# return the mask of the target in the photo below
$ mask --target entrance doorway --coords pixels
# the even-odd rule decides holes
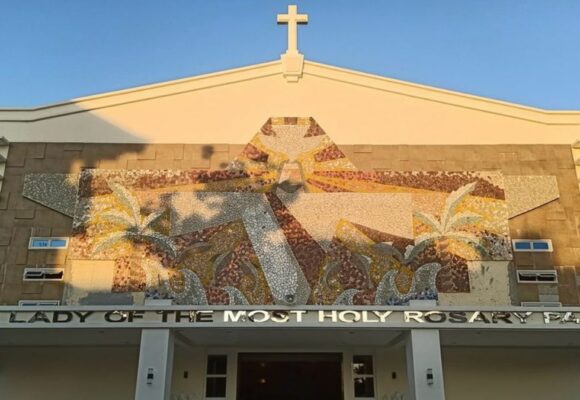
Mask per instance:
[[[343,400],[342,379],[342,354],[328,353],[239,353],[238,361],[237,400]]]

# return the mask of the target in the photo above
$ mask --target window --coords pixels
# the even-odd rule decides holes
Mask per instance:
[[[226,399],[226,386],[227,364],[227,355],[208,355],[207,361],[206,378],[206,391],[205,395],[206,399]]]
[[[521,302],[521,306],[528,307],[561,307],[563,303],[557,302]]]
[[[60,301],[58,300],[20,300],[18,303],[19,306],[49,306],[60,305]]]
[[[518,282],[523,283],[557,283],[557,272],[554,270],[517,270],[517,276]]]
[[[355,398],[374,398],[374,378],[373,359],[371,355],[354,355],[353,358],[352,368],[353,372]]]
[[[69,238],[65,237],[31,237],[29,241],[29,249],[33,250],[52,249],[67,249],[68,245]]]
[[[63,279],[64,273],[64,269],[60,268],[43,268],[29,267],[24,269],[23,280],[26,281],[59,281]]]
[[[516,252],[553,252],[552,244],[551,240],[547,239],[532,240],[526,239],[512,239],[513,249]]]

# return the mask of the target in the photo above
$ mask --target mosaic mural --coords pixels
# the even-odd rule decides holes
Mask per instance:
[[[438,293],[467,293],[470,289],[467,263],[476,260],[511,260],[511,252],[503,177],[498,171],[468,172],[359,171],[312,118],[270,118],[229,167],[222,170],[84,170],[78,179],[78,192],[68,259],[73,260],[115,260],[115,270],[111,292],[144,292],[147,298],[170,298],[179,304],[357,304],[402,305],[413,299],[437,299]]]

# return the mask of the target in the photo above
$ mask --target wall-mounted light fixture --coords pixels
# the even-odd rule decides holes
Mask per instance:
[[[152,384],[154,379],[154,369],[152,368],[148,368],[147,372],[146,379],[148,385]]]
[[[433,385],[434,381],[433,369],[429,368],[426,371],[426,380],[428,385]]]

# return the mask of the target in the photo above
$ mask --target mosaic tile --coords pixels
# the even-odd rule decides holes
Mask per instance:
[[[311,287],[315,286],[318,282],[320,277],[321,269],[326,260],[326,254],[318,242],[314,240],[310,234],[304,229],[300,223],[289,211],[278,197],[271,192],[266,195],[280,228],[285,236],[288,243],[306,279]]]
[[[248,144],[244,149],[243,153],[243,156],[253,161],[257,162],[266,163],[268,160],[269,155],[265,152],[262,151],[258,149],[253,145],[252,144]]]
[[[78,203],[73,226],[73,235],[69,248],[69,258],[74,259],[92,258],[97,259],[112,259],[116,257],[128,255],[138,252],[145,252],[149,255],[167,255],[171,257],[176,257],[176,249],[168,236],[169,224],[169,213],[166,207],[155,208],[146,213],[148,207],[143,207],[144,201],[135,193],[128,190],[120,184],[110,183],[111,194],[88,200],[81,199]],[[160,200],[158,206],[166,204]]]
[[[433,196],[422,194],[413,194],[414,222],[414,229],[416,244],[422,241],[446,244],[446,251],[457,254],[468,260],[478,260],[483,259],[500,260],[511,259],[511,246],[509,236],[509,228],[507,222],[507,206],[505,201],[473,195],[480,182],[474,181],[455,190],[448,194]]]
[[[269,136],[274,135],[274,131],[272,129],[272,122],[270,117],[261,128],[260,131],[263,135],[265,135]]]
[[[506,196],[509,212],[509,219],[522,214],[559,198],[560,196],[556,176],[505,176],[505,184]]]
[[[270,191],[277,180],[277,174],[270,174],[266,171],[251,173],[235,169],[211,171],[205,170],[109,170],[87,169],[82,172],[79,181],[79,198],[111,194],[110,183],[120,183],[127,189],[133,191],[206,191],[229,192]]]
[[[317,162],[329,161],[338,159],[345,158],[344,153],[334,144],[333,144],[321,150],[314,155],[314,160]]]
[[[426,248],[421,249],[406,238],[400,238],[343,221],[340,225],[329,252],[332,262],[332,270],[324,270],[326,287],[315,291],[321,295],[324,302],[335,294],[342,305],[346,293],[353,304],[362,305],[397,305],[406,304],[413,299],[436,299],[438,291],[437,277],[442,267],[440,262],[430,262],[426,256]],[[388,238],[388,241],[375,241]]]
[[[179,258],[174,265],[178,269],[186,269],[191,270],[197,274],[208,291],[208,297],[210,304],[227,304],[212,302],[212,299],[228,297],[224,287],[235,287],[253,304],[268,304],[270,297],[268,284],[258,258],[253,248],[242,221],[238,220],[233,222],[173,237],[180,254]]]
[[[283,190],[288,193],[293,193],[303,189],[305,183],[304,181],[301,167],[299,163],[293,162],[295,163],[288,163],[284,164],[280,172],[277,188]]]
[[[311,289],[283,233],[280,229],[269,205],[265,200],[257,201],[245,208],[242,212],[246,230],[255,250],[269,285],[274,301],[278,304],[294,305],[307,303]]]
[[[287,305],[314,304],[401,305],[413,299],[436,299],[440,295],[470,293],[469,260],[508,261],[512,258],[508,225],[508,210],[502,173],[492,171],[427,172],[407,171],[359,171],[312,118],[270,118],[231,164],[224,170],[85,170],[80,174],[69,254],[70,260],[111,260],[115,263],[110,292],[143,293],[150,298],[169,298],[180,304],[280,304]]]
[[[420,267],[410,278],[411,282],[408,290],[402,293],[397,289],[399,285],[395,282],[397,273],[394,271],[390,271],[385,274],[377,290],[375,297],[375,305],[408,305],[410,300],[435,300],[438,298],[435,284],[436,276],[442,266],[437,263],[430,263]]]
[[[141,259],[128,257],[120,257],[115,260],[115,270],[113,280],[112,292],[140,292],[145,291],[147,278],[145,269],[141,265]]]
[[[185,269],[180,270],[171,277],[167,270],[160,268],[158,271],[158,286],[161,292],[165,294],[162,298],[168,298],[173,299],[176,304],[208,305],[208,297],[206,291],[197,275],[193,271]]]
[[[381,194],[369,193],[297,193],[291,194],[278,191],[277,195],[284,205],[310,235],[326,249],[329,245],[334,235],[339,220],[343,219],[384,232],[388,232],[397,236],[413,238],[412,211],[412,199],[410,194],[400,193]],[[333,210],[329,213],[329,204]]]
[[[254,172],[266,169],[270,171],[280,171],[286,163],[297,162],[305,174],[310,174],[316,170],[331,170],[335,169],[344,170],[355,169],[354,165],[349,161],[312,118],[271,118],[255,136],[241,154],[231,163],[230,168]]]
[[[267,149],[271,149],[272,152],[284,154],[287,156],[289,161],[294,161],[302,154],[319,148],[324,136],[313,136],[306,138],[304,138],[307,128],[297,125],[281,125],[273,127],[276,134],[275,136],[264,136],[259,139]]]
[[[265,294],[267,283],[251,244],[241,221],[235,222],[174,237],[175,245],[181,255],[168,266],[150,257],[139,260],[142,266],[147,272],[146,282],[139,282],[146,285],[146,298],[169,298],[180,304],[246,304],[249,300],[254,304],[269,303],[269,296]]]
[[[487,197],[503,200],[505,196],[502,186],[502,175],[498,172],[467,172],[425,171],[315,171],[312,175],[307,177],[312,182],[325,183],[337,187],[342,187],[345,191],[368,192],[391,192],[396,191],[401,187],[408,191],[415,189],[449,193],[469,183],[477,182],[476,189],[473,193],[474,196]]]
[[[326,135],[325,131],[324,131],[314,119],[314,118],[310,117],[309,120],[309,125],[306,135],[305,133],[305,137],[317,136]]]
[[[263,201],[263,195],[258,193],[210,192],[180,192],[174,194],[171,199],[171,235],[174,236],[189,232],[195,231],[233,221],[242,218],[242,213],[245,208],[249,207],[254,203]]]
[[[75,205],[77,200],[78,184],[79,174],[72,174],[37,173],[33,174],[26,174],[24,177],[24,184],[22,194],[23,196],[40,204],[70,217],[74,217]]]

